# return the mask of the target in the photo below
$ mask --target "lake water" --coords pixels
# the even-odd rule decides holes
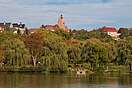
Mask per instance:
[[[105,74],[105,75],[103,74],[83,76],[67,75],[52,75],[46,75],[38,73],[0,73],[0,88],[132,88],[132,76],[126,74],[126,75],[119,75]]]

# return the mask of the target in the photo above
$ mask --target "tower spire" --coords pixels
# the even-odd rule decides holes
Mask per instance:
[[[59,28],[64,29],[65,29],[65,23],[63,15],[61,13],[61,15],[58,20],[58,24]]]
[[[63,15],[61,13],[61,19],[63,19]]]

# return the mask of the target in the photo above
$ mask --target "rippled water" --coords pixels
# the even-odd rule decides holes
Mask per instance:
[[[0,73],[0,88],[132,88],[132,76],[128,75],[112,75],[108,74],[104,75],[103,74],[97,75],[97,74],[85,76],[79,76],[63,75],[46,75],[38,73]]]

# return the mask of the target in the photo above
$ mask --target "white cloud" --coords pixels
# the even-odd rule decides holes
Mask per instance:
[[[39,24],[44,23],[46,24],[55,23],[59,14],[64,13],[64,15],[66,19],[67,22],[66,23],[70,25],[72,27],[79,27],[74,25],[85,23],[83,24],[90,24],[94,25],[101,24],[107,25],[112,24],[122,25],[122,24],[126,25],[130,27],[132,24],[129,20],[132,19],[131,11],[132,7],[132,0],[110,0],[106,1],[102,0],[60,0],[55,1],[51,0],[9,0],[0,0],[0,12],[1,10],[0,19],[1,17],[0,21],[5,21],[3,20],[12,21],[23,21],[26,23],[31,23],[28,25],[33,26],[39,26]],[[50,3],[48,4],[47,2],[51,2],[51,5]],[[61,5],[57,5],[58,2]],[[104,3],[99,3],[103,1]],[[64,4],[67,3],[69,4]],[[55,2],[57,3],[54,3]],[[73,25],[75,26],[72,26]]]

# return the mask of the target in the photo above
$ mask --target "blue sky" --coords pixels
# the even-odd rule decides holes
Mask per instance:
[[[92,29],[104,26],[114,26],[118,28],[121,27],[132,27],[132,21],[131,23],[132,17],[132,11],[131,13],[132,7],[132,0],[0,0],[0,22],[5,22],[3,21],[12,22],[22,22],[26,24],[27,24],[28,27],[38,27],[42,24],[55,24],[60,14],[63,14],[65,18],[66,24],[69,28],[76,29],[84,28],[87,29]]]

